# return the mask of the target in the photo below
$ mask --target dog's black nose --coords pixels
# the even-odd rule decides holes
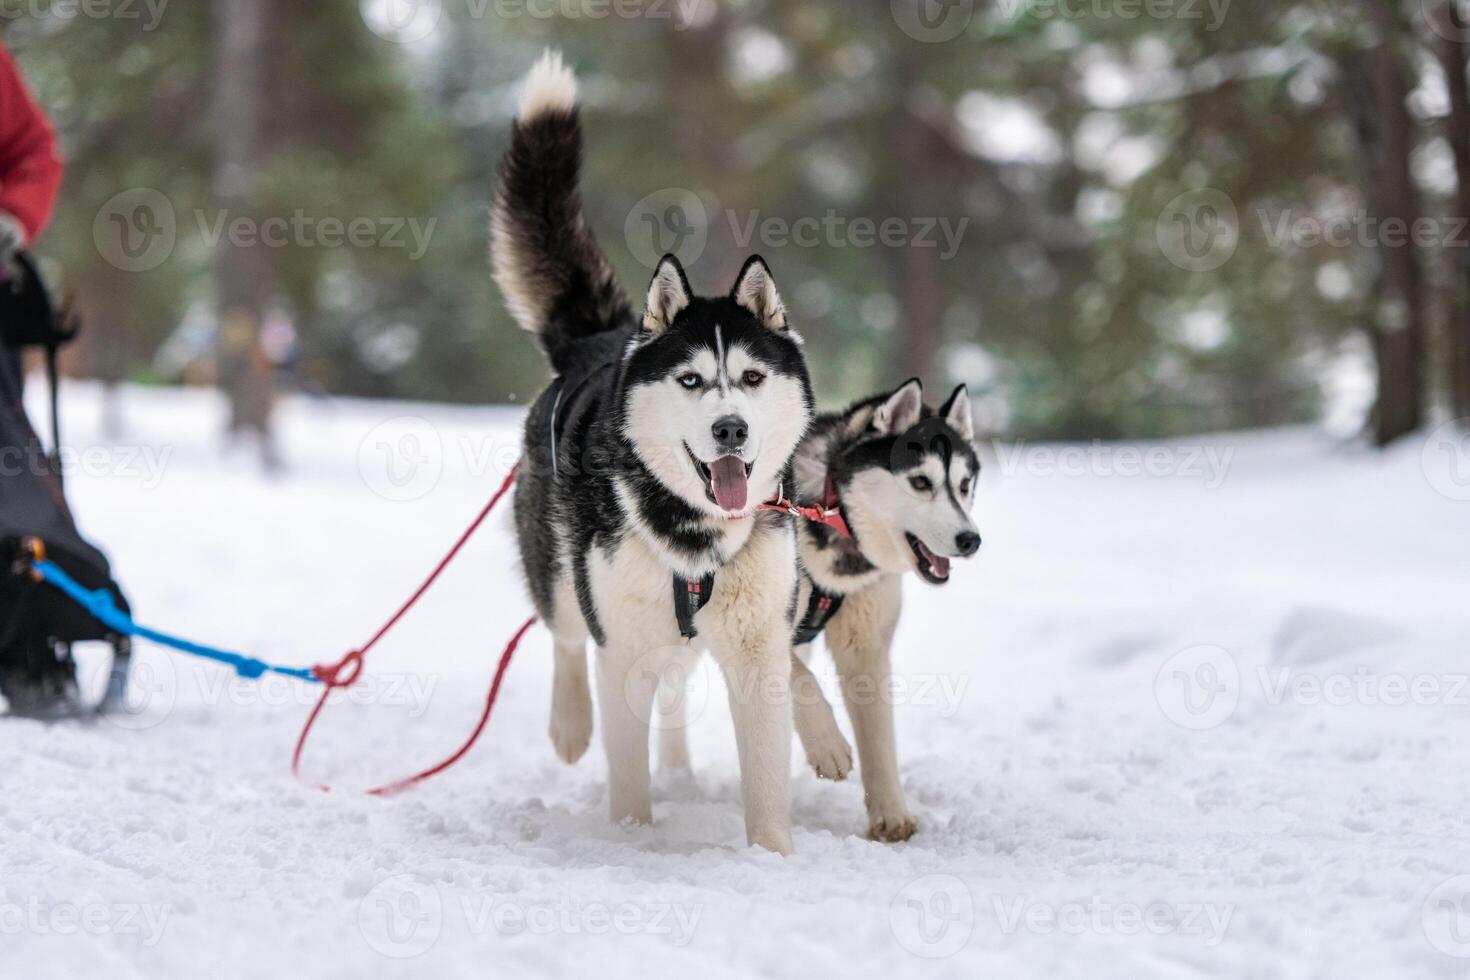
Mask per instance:
[[[967,557],[974,555],[979,549],[981,545],[981,539],[978,533],[968,531],[958,534],[956,540],[956,545],[961,555]]]
[[[748,436],[748,427],[746,421],[736,416],[726,416],[719,419],[712,425],[712,432],[716,443],[722,450],[735,451],[741,449],[746,443]]]

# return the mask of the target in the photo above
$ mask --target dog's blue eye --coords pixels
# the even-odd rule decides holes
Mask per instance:
[[[933,486],[929,478],[922,476],[915,476],[910,479],[910,484],[916,491],[923,492],[928,492],[932,490]]]
[[[682,387],[691,390],[697,389],[701,384],[701,378],[698,374],[690,372],[680,376],[676,379]]]

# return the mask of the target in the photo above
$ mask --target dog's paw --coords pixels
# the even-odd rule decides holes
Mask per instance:
[[[910,840],[918,830],[918,820],[913,816],[901,810],[895,813],[872,817],[870,824],[869,840],[886,843],[895,843]]]
[[[631,829],[639,827],[652,826],[654,822],[650,803],[646,802],[627,805],[613,804],[610,809],[610,818],[612,823],[623,828]]]
[[[593,729],[593,715],[590,694],[584,687],[579,698],[575,692],[564,692],[558,688],[554,694],[549,732],[552,743],[559,758],[567,764],[574,764],[584,755],[589,746]]]
[[[550,728],[550,736],[558,757],[567,764],[574,764],[579,761],[589,747],[592,731],[591,718],[573,720],[569,722],[554,719]]]
[[[829,733],[819,738],[812,738],[810,744],[805,745],[808,761],[818,777],[838,782],[844,781],[853,769],[853,755],[850,745],[835,727]]]
[[[853,771],[853,756],[852,749],[839,728],[830,706],[818,693],[811,698],[796,697],[793,718],[795,728],[808,760],[818,777],[835,781],[843,781]]]
[[[766,830],[751,830],[748,835],[748,843],[752,846],[758,846],[783,856],[791,856],[794,852],[794,847],[789,829],[771,828]]]

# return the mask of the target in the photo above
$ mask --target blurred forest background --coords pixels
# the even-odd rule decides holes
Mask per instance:
[[[115,381],[216,383],[230,394],[237,428],[266,430],[277,391],[487,403],[528,400],[547,378],[543,361],[512,325],[486,271],[487,213],[497,160],[507,142],[518,80],[545,45],[560,46],[582,77],[589,156],[584,183],[590,222],[636,297],[659,251],[678,249],[700,291],[724,290],[747,252],[765,254],[810,348],[818,390],[828,406],[919,374],[932,386],[968,381],[990,432],[1029,437],[1143,437],[1304,422],[1338,410],[1382,444],[1422,427],[1434,413],[1470,417],[1470,109],[1465,68],[1470,29],[1451,0],[788,0],[4,0],[3,36],[59,130],[69,168],[58,215],[38,248],[54,278],[76,293],[89,330],[66,364],[71,373]],[[295,223],[269,244],[229,232],[238,218],[261,233]],[[363,232],[345,243],[330,219]]]

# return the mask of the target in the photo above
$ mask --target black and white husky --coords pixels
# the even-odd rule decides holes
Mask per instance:
[[[901,610],[902,577],[911,571],[935,586],[949,581],[951,558],[974,556],[982,543],[970,515],[980,468],[967,389],[961,385],[936,413],[925,407],[920,383],[914,379],[891,393],[863,401],[843,412],[820,416],[801,445],[795,465],[799,489],[804,498],[838,503],[853,535],[845,538],[826,525],[804,524],[799,530],[803,609],[829,611],[823,621],[826,643],[833,655],[856,740],[871,837],[886,841],[907,840],[918,826],[905,803],[898,776],[892,697],[890,649]],[[852,769],[852,753],[806,664],[813,635],[801,634],[793,661],[795,725],[810,763],[819,776],[842,781]]]
[[[792,455],[813,418],[813,398],[801,347],[766,265],[756,256],[747,261],[728,297],[695,297],[676,258],[664,257],[652,279],[641,319],[636,317],[585,222],[578,193],[581,141],[575,77],[549,52],[528,75],[509,151],[503,162],[492,219],[492,258],[497,281],[518,324],[539,339],[558,378],[533,404],[525,426],[523,471],[515,491],[515,517],[523,566],[537,611],[554,636],[556,656],[551,735],[561,758],[574,762],[587,748],[593,726],[585,649],[589,635],[597,646],[597,683],[614,821],[650,822],[649,723],[662,666],[692,648],[711,651],[727,679],[738,742],[748,841],[778,852],[791,852],[788,792],[792,715],[789,698],[791,634],[798,588],[794,528],[790,516],[755,509],[790,484]]]

